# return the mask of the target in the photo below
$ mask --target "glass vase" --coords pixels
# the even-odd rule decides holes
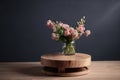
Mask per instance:
[[[75,42],[73,41],[71,42],[64,43],[63,48],[63,54],[66,55],[75,55],[75,44],[74,46]]]

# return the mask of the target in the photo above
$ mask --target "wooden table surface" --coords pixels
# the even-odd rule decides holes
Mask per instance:
[[[87,75],[82,76],[70,77],[65,77],[51,76],[47,76],[41,73],[41,67],[42,67],[40,63],[41,62],[0,62],[0,80],[120,80],[120,61],[92,61],[91,70],[89,74]]]

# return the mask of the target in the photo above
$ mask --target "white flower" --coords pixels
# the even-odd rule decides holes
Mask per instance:
[[[86,35],[84,36],[88,36],[92,33],[91,32],[90,30],[86,30],[84,34]]]

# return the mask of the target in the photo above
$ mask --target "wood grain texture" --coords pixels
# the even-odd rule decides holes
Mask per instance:
[[[67,56],[60,53],[61,54],[57,53],[59,54],[48,54],[41,56],[41,61],[42,65],[52,67],[68,68],[82,67],[89,66],[91,63],[91,56],[87,54],[81,53],[77,53],[74,55]]]
[[[91,70],[89,74],[84,76],[70,77],[63,77],[51,76],[47,76],[43,74],[41,74],[41,66],[40,62],[1,62],[0,65],[0,80],[120,80],[120,61],[93,61],[91,66]]]
[[[46,54],[41,56],[41,63],[44,67],[43,72],[44,73],[47,75],[51,75],[62,76],[78,76],[88,74],[89,70],[88,66],[91,64],[91,56],[87,54],[83,53],[77,53],[74,55],[65,55],[60,53],[57,53],[53,54]]]

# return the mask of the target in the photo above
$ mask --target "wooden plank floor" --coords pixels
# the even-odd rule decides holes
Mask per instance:
[[[42,67],[40,63],[41,62],[0,62],[0,80],[120,80],[120,61],[93,61],[91,67],[90,66],[91,70],[91,71],[88,75],[73,77],[65,77],[49,76],[43,75],[41,72],[41,67]]]

